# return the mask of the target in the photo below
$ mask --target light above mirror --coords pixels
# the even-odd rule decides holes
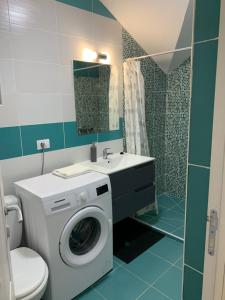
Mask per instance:
[[[84,61],[89,62],[94,62],[97,58],[97,52],[94,51],[90,49],[86,48],[84,48],[83,51],[82,56]]]
[[[105,53],[97,53],[97,52],[87,48],[84,48],[83,51],[82,55],[83,61],[88,62],[99,62],[101,64],[109,64],[110,62],[110,58],[109,54],[104,52]]]

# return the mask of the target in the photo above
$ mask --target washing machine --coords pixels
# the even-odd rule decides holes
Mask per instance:
[[[68,179],[63,179],[52,174],[48,174],[21,181],[15,183],[16,193],[21,199],[25,223],[25,230],[28,246],[36,251],[44,258],[48,265],[50,272],[49,281],[46,293],[43,299],[50,300],[70,300],[82,292],[111,270],[113,266],[112,229],[112,207],[111,188],[110,181],[108,176],[95,172],[91,172]]]

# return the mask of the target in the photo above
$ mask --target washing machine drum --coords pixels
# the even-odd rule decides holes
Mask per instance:
[[[84,265],[90,262],[96,258],[101,252],[104,248],[108,240],[110,233],[112,229],[112,221],[105,214],[103,210],[97,207],[86,207],[78,212],[70,218],[68,222],[64,228],[60,239],[59,248],[61,257],[64,262],[72,267],[77,266]]]

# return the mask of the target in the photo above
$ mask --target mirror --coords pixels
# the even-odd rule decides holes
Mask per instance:
[[[75,95],[76,117],[78,134],[81,135],[104,132],[112,130],[118,130],[119,128],[118,87],[116,83],[118,80],[117,68],[110,65],[97,63],[74,60],[73,65],[74,87]]]

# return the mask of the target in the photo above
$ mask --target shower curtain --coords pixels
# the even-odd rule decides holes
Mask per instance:
[[[114,65],[112,65],[110,71],[109,93],[109,130],[118,130],[119,128],[119,87],[118,70],[116,66]]]
[[[140,155],[149,156],[149,149],[146,129],[145,110],[145,98],[144,79],[140,67],[140,61],[128,61],[123,63],[124,73],[124,91],[125,125],[125,136],[127,152],[132,154],[136,154]]]

